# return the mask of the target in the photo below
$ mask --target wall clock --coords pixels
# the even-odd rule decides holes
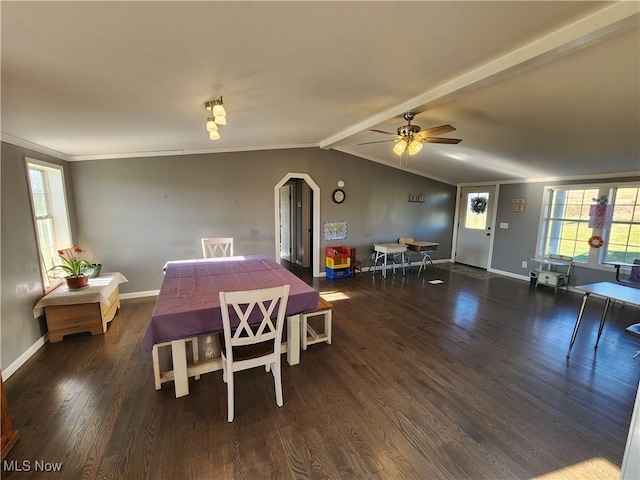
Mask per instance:
[[[345,194],[344,190],[340,189],[336,189],[333,193],[333,201],[336,203],[340,203],[344,202],[345,198]]]

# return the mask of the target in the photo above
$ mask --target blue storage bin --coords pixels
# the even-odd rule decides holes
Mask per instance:
[[[326,276],[329,278],[334,279],[345,278],[350,276],[350,268],[336,269],[332,269],[328,267],[326,267]]]

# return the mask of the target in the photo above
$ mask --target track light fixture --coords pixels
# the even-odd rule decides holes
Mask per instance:
[[[217,99],[205,102],[205,108],[211,113],[207,118],[206,128],[210,135],[210,139],[215,140],[219,139],[220,135],[218,129],[218,125],[226,125],[226,111],[223,104],[222,95]]]

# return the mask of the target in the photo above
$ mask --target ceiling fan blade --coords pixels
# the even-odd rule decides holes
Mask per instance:
[[[418,134],[423,137],[439,135],[448,133],[452,132],[456,130],[453,126],[449,125],[443,125],[435,127],[421,130]]]
[[[372,132],[380,133],[388,135],[398,136],[397,133],[393,133],[380,130],[374,129],[368,129]]]
[[[424,139],[424,142],[431,143],[452,144],[457,144],[461,142],[463,140],[459,139],[450,138],[434,137],[428,137]]]
[[[374,141],[370,142],[360,143],[357,145],[365,145],[369,144],[384,143],[393,141],[395,140],[383,140],[379,141]]]

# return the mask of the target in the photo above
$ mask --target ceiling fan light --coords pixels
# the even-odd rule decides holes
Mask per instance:
[[[218,130],[218,127],[213,117],[208,117],[206,127],[209,132],[213,132]]]
[[[422,143],[420,141],[416,140],[412,140],[408,147],[409,155],[414,155],[418,153],[423,147]]]
[[[227,124],[225,116],[215,116],[214,119],[215,123],[219,125],[225,125]]]
[[[402,153],[406,150],[407,146],[407,141],[404,139],[400,139],[402,140],[397,141],[393,148],[394,153],[398,155],[402,155]]]
[[[220,135],[218,131],[210,131],[210,139],[212,140],[216,140],[220,138]]]

